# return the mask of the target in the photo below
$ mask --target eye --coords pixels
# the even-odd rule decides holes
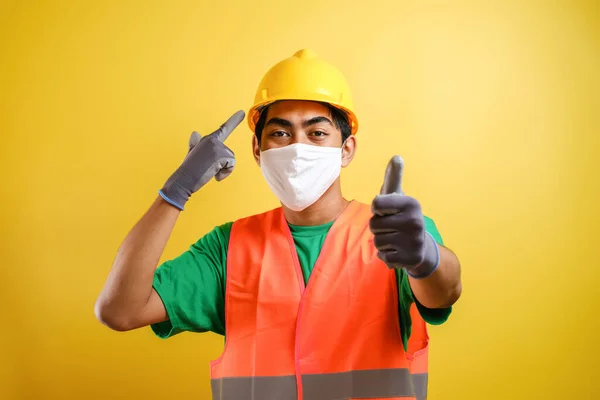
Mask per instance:
[[[313,136],[322,137],[327,135],[327,133],[322,131],[314,131],[312,134]]]
[[[270,136],[275,137],[282,137],[289,134],[286,133],[288,132],[282,131],[275,131],[271,133]]]

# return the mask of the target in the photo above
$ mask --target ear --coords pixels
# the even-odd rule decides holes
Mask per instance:
[[[352,160],[354,156],[356,149],[356,136],[352,135],[346,139],[342,146],[342,167],[344,168],[348,166]]]
[[[256,134],[254,134],[253,136],[252,134],[252,139],[253,155],[256,162],[259,167],[260,165],[260,148]]]

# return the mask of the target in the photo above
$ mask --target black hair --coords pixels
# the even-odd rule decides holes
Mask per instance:
[[[335,107],[328,103],[320,102],[329,109],[335,127],[341,131],[342,139],[342,144],[351,134],[351,127],[348,118],[347,114],[342,110]],[[275,103],[271,103],[260,111],[260,116],[256,124],[255,130],[255,134],[257,138],[260,147],[262,132],[266,123],[267,112],[270,105]]]

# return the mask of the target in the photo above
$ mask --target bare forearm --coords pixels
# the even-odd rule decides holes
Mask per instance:
[[[445,308],[449,307],[457,301],[460,296],[462,290],[462,286],[460,276],[460,264],[458,259],[454,253],[443,246],[439,246],[440,256],[440,263],[435,272],[426,278],[422,279],[415,279],[409,276],[409,281],[413,292],[419,303],[428,308]]]
[[[129,330],[166,320],[168,316],[161,299],[152,286],[155,270],[180,213],[191,196],[212,179],[223,180],[231,173],[235,164],[235,155],[223,142],[244,119],[245,113],[241,110],[232,115],[228,120],[212,133],[203,137],[197,132],[193,132],[189,138],[187,154],[180,166],[173,172],[159,191],[160,195],[128,235],[119,250],[104,287],[95,305],[96,316],[103,323],[116,330]]]
[[[141,315],[151,296],[154,272],[179,215],[180,211],[167,203],[159,197],[129,233],[123,242],[118,252],[104,287],[96,303],[96,314],[100,320],[114,329],[125,330],[136,323],[130,320]]]

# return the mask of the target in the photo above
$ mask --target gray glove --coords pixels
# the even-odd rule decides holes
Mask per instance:
[[[381,192],[372,202],[372,211],[374,215],[370,221],[370,228],[374,236],[374,243],[378,251],[378,256],[391,268],[404,268],[412,278],[424,278],[430,275],[437,269],[440,260],[439,249],[435,240],[425,229],[423,216],[420,204],[416,199],[404,195],[401,188],[403,168],[403,160],[398,156],[394,156],[388,164]]]
[[[194,131],[189,140],[189,151],[181,165],[168,179],[159,193],[168,203],[182,210],[191,195],[207,183],[214,177],[217,181],[221,181],[232,173],[235,163],[235,157],[233,152],[223,143],[229,135],[244,119],[245,113],[240,110],[231,116],[219,129],[204,137]]]

